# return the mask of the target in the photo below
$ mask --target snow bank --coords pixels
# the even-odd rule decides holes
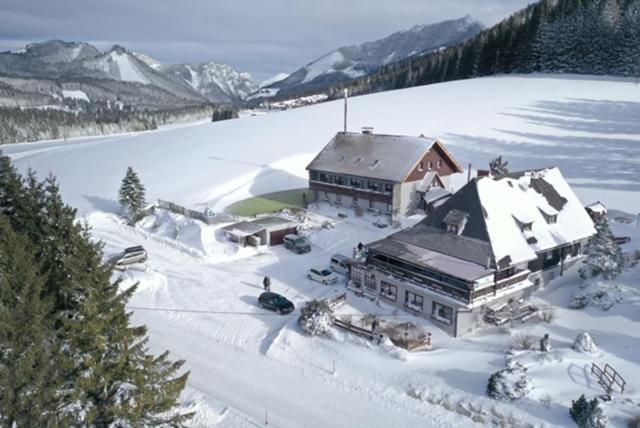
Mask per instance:
[[[70,98],[83,100],[89,102],[91,101],[85,92],[81,90],[62,90],[62,93],[65,98]]]
[[[594,354],[598,353],[598,349],[592,339],[588,332],[581,332],[576,338],[572,346],[573,349],[578,352]]]

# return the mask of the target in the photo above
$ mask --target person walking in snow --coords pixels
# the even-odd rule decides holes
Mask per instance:
[[[267,276],[265,276],[263,280],[263,287],[265,291],[270,291],[271,281],[269,277]]]

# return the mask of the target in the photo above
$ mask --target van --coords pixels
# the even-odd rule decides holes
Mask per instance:
[[[347,275],[349,271],[349,258],[343,255],[336,254],[331,257],[330,262],[330,266],[332,270],[343,275]]]

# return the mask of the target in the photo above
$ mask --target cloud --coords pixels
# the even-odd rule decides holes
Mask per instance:
[[[532,1],[528,0],[326,0],[319,2],[292,0],[235,0],[227,2],[204,0],[115,0],[105,1],[83,0],[3,0],[0,10],[0,47],[15,49],[25,43],[53,39],[94,42],[101,47],[116,43],[149,54],[166,63],[205,61],[226,62],[241,70],[248,70],[260,79],[280,71],[290,72],[337,47],[376,39],[417,24],[426,24],[459,17],[469,14],[487,25],[491,25]]]

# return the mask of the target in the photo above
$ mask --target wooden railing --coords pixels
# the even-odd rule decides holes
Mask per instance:
[[[372,340],[375,336],[373,330],[367,329],[339,319],[334,317],[333,322],[335,326],[356,334],[362,336],[366,337],[367,339]]]
[[[604,369],[599,368],[595,363],[592,362],[591,373],[597,377],[599,383],[605,390],[609,395],[613,390],[613,386],[616,385],[619,389],[622,394],[625,388],[626,382],[618,372],[612,368],[609,364],[605,363]]]

